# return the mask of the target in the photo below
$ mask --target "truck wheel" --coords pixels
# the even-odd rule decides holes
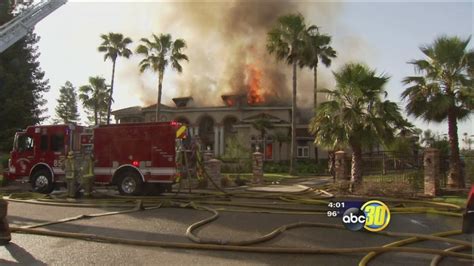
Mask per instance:
[[[124,172],[119,176],[118,189],[121,195],[125,195],[129,196],[134,195],[134,196],[143,194],[142,193],[143,187],[143,182],[140,176],[137,172],[133,171],[128,171]]]
[[[51,193],[54,189],[54,185],[52,181],[51,173],[48,171],[43,169],[41,170],[35,171],[31,178],[31,183],[33,191],[45,194],[47,194]]]

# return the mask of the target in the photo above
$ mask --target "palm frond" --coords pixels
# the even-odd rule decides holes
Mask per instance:
[[[465,97],[461,91],[464,88],[471,86],[468,81],[472,79],[473,70],[472,65],[472,61],[474,57],[467,49],[470,38],[463,39],[456,36],[452,37],[444,35],[439,37],[431,44],[423,45],[420,49],[427,58],[426,59],[414,60],[408,63],[415,65],[415,72],[421,76],[412,76],[406,77],[403,81],[404,84],[409,85],[402,94],[402,99],[407,101],[406,109],[408,113],[428,121],[433,121],[440,122],[446,119],[448,110],[452,111],[461,119],[473,109],[469,109],[470,103],[470,97]]]
[[[189,61],[188,56],[181,52],[186,46],[186,42],[182,39],[177,39],[173,41],[171,34],[152,34],[151,41],[150,39],[142,38],[141,40],[144,44],[139,45],[136,50],[137,53],[146,56],[139,64],[140,71],[143,72],[147,69],[151,69],[156,72],[163,73],[169,64],[171,64],[172,68],[179,73],[183,72],[183,68],[179,61]]]
[[[148,56],[149,54],[149,50],[147,46],[143,45],[139,45],[136,49],[136,53],[143,54],[141,55]]]

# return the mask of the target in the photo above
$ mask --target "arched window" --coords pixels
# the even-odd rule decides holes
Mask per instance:
[[[230,116],[228,117],[227,117],[223,120],[224,130],[225,134],[227,135],[234,134],[237,132],[234,126],[238,121],[236,117]]]
[[[207,115],[202,117],[199,121],[199,136],[201,140],[204,145],[204,147],[210,146],[212,150],[214,147],[214,119]]]

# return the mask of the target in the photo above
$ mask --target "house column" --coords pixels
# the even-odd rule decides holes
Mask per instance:
[[[199,127],[197,126],[195,127],[194,128],[194,133],[192,134],[196,135],[199,135]]]
[[[219,149],[219,127],[215,126],[214,127],[214,154],[217,158],[218,155]]]
[[[220,144],[219,154],[222,155],[224,154],[224,149],[225,145],[224,140],[224,128],[221,124],[220,129],[220,141],[219,146]]]
[[[427,148],[424,153],[424,195],[433,197],[439,194],[440,166],[440,153],[438,149],[432,148]]]

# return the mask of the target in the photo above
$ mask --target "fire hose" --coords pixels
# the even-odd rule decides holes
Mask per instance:
[[[360,265],[365,265],[377,255],[386,252],[401,252],[431,254],[436,255],[432,261],[432,265],[436,265],[444,257],[455,257],[474,261],[474,256],[470,254],[455,252],[463,249],[472,248],[472,243],[444,237],[462,233],[458,231],[443,232],[432,235],[412,234],[388,232],[378,232],[377,234],[395,237],[410,237],[403,240],[391,243],[382,247],[336,248],[304,248],[282,247],[256,247],[251,245],[266,242],[289,230],[304,227],[322,227],[334,229],[345,229],[342,225],[319,223],[300,222],[281,226],[262,236],[252,239],[238,241],[201,238],[192,232],[218,219],[219,213],[216,209],[205,206],[202,204],[242,208],[251,208],[250,212],[281,212],[298,214],[303,213],[322,214],[322,211],[314,211],[306,209],[287,207],[301,203],[310,205],[328,204],[323,199],[305,198],[289,194],[284,195],[276,193],[270,197],[282,200],[290,204],[286,207],[261,205],[257,206],[247,203],[239,203],[224,201],[206,201],[206,193],[202,195],[193,195],[185,199],[172,200],[154,197],[142,197],[138,200],[134,198],[128,197],[99,200],[92,203],[88,201],[76,201],[56,199],[38,198],[34,200],[28,199],[26,194],[20,196],[17,200],[13,194],[9,201],[52,206],[87,207],[134,207],[129,210],[77,216],[54,221],[23,227],[11,227],[12,232],[42,235],[47,236],[63,237],[93,241],[144,246],[154,246],[166,248],[179,248],[209,250],[220,250],[244,252],[282,253],[289,254],[336,254],[369,253],[361,260]],[[51,231],[44,231],[35,228],[82,219],[87,219],[166,207],[188,208],[210,212],[212,215],[189,226],[186,231],[186,237],[196,243],[184,243],[136,240],[86,234]],[[399,207],[393,213],[422,212],[436,211],[444,215],[454,215],[460,207],[450,204],[430,202],[420,202],[431,207],[413,207],[409,208]],[[425,240],[440,241],[457,245],[450,249],[443,250],[406,247],[401,246]],[[249,195],[249,193],[233,193],[242,197],[269,199],[269,196]],[[244,211],[224,208],[223,211]],[[403,202],[403,200],[387,199],[396,202]],[[153,206],[144,207],[146,203]],[[191,201],[195,196],[197,201]]]

